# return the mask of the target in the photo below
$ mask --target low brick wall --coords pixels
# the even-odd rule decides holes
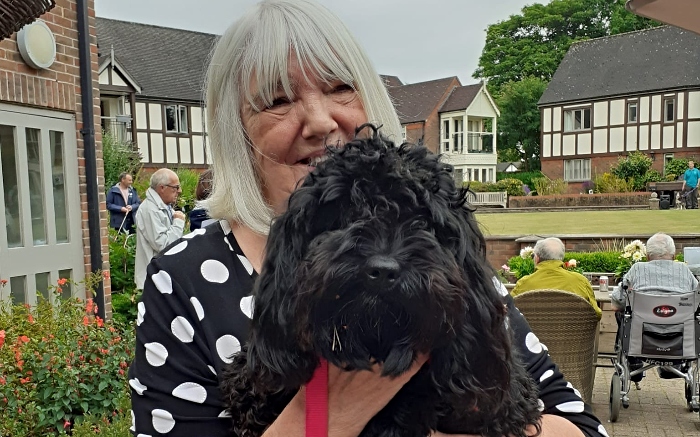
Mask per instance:
[[[632,193],[581,194],[554,195],[540,196],[511,196],[508,200],[508,206],[511,208],[525,208],[530,207],[534,208],[543,207],[574,207],[597,206],[620,206],[624,205],[633,206],[649,206],[650,193],[644,192],[635,192]]]
[[[546,235],[510,236],[486,236],[486,247],[487,259],[492,267],[497,270],[510,258],[519,254],[520,250],[527,246],[533,246],[539,239],[553,236],[559,238],[563,241],[568,252],[593,252],[609,243],[623,239],[628,242],[638,238],[644,242],[652,235],[615,235],[593,234],[578,235],[562,234]],[[700,247],[700,233],[698,234],[671,234],[675,242],[677,252],[682,254],[685,247]]]

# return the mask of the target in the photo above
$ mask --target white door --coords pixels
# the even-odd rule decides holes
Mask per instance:
[[[56,285],[59,278],[68,278],[79,283],[84,277],[83,235],[82,235],[75,117],[70,114],[0,104],[0,203],[5,213],[0,215],[0,279],[5,284],[0,286],[0,300],[11,300],[16,303],[36,304],[39,295],[53,299],[52,293],[48,293],[49,286]],[[67,285],[61,288],[63,296],[75,295],[84,298],[84,291]]]

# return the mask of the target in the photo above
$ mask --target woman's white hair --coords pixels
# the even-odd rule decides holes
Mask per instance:
[[[213,184],[211,196],[203,203],[212,218],[237,221],[261,234],[267,234],[273,217],[273,211],[262,195],[263,182],[257,172],[253,148],[248,139],[241,118],[241,110],[246,102],[254,108],[272,103],[275,92],[280,84],[289,98],[293,95],[288,73],[288,58],[293,53],[304,71],[328,82],[340,80],[354,87],[362,102],[368,121],[382,126],[382,133],[392,139],[400,138],[401,129],[398,117],[384,85],[369,59],[345,25],[326,8],[310,0],[263,0],[235,23],[222,35],[213,51],[207,75],[206,94],[207,125],[213,164]],[[251,89],[251,78],[257,84],[255,89]]]
[[[664,233],[656,233],[647,240],[646,249],[648,259],[651,260],[667,259],[669,260],[674,258],[676,250],[674,240],[668,235]]]

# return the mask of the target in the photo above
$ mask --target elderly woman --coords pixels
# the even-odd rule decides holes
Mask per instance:
[[[396,112],[378,75],[366,55],[341,21],[325,8],[309,0],[267,0],[260,3],[229,28],[217,43],[209,68],[206,99],[209,135],[213,160],[213,191],[205,204],[216,223],[196,231],[170,246],[152,261],[138,313],[136,355],[129,373],[136,435],[205,436],[228,436],[230,428],[218,387],[223,368],[246,339],[252,310],[250,293],[261,266],[271,219],[285,210],[289,195],[325,153],[326,145],[342,144],[354,137],[355,128],[368,121],[382,125],[383,134],[400,139],[400,126]],[[568,386],[518,312],[511,305],[510,320],[518,346],[534,379],[539,383],[544,412],[542,424],[543,436],[573,437],[606,435],[602,426],[574,390]],[[420,360],[404,375],[395,379],[381,377],[377,371],[344,371],[331,367],[329,374],[329,437],[358,436],[371,418],[380,411],[423,364]],[[263,435],[295,437],[304,435],[304,392],[303,388]]]

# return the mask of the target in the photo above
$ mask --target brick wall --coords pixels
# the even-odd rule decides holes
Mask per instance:
[[[652,235],[602,235],[590,234],[588,235],[551,235],[529,236],[508,236],[486,237],[486,243],[487,259],[493,268],[497,270],[510,258],[519,254],[520,250],[527,246],[533,246],[538,239],[552,236],[560,238],[563,242],[567,252],[594,252],[607,245],[624,238],[627,243],[637,238],[645,242]],[[700,247],[700,234],[671,234],[676,246],[677,253],[683,253],[684,247]]]
[[[24,63],[18,50],[15,33],[10,37],[0,41],[0,102],[5,103],[59,111],[75,114],[77,125],[76,133],[78,153],[84,254],[85,272],[90,272],[89,236],[87,214],[88,207],[87,202],[85,172],[84,147],[80,131],[83,127],[79,65],[77,18],[77,5],[75,0],[57,0],[56,5],[52,10],[40,17],[52,31],[56,40],[56,62],[47,70],[35,70]],[[92,77],[94,120],[89,121],[95,126],[98,184],[101,215],[100,219],[103,262],[103,270],[108,271],[109,267],[107,221],[104,188],[104,173],[102,155],[97,55],[94,0],[88,0]],[[104,283],[107,315],[111,314],[110,282],[108,278]]]

